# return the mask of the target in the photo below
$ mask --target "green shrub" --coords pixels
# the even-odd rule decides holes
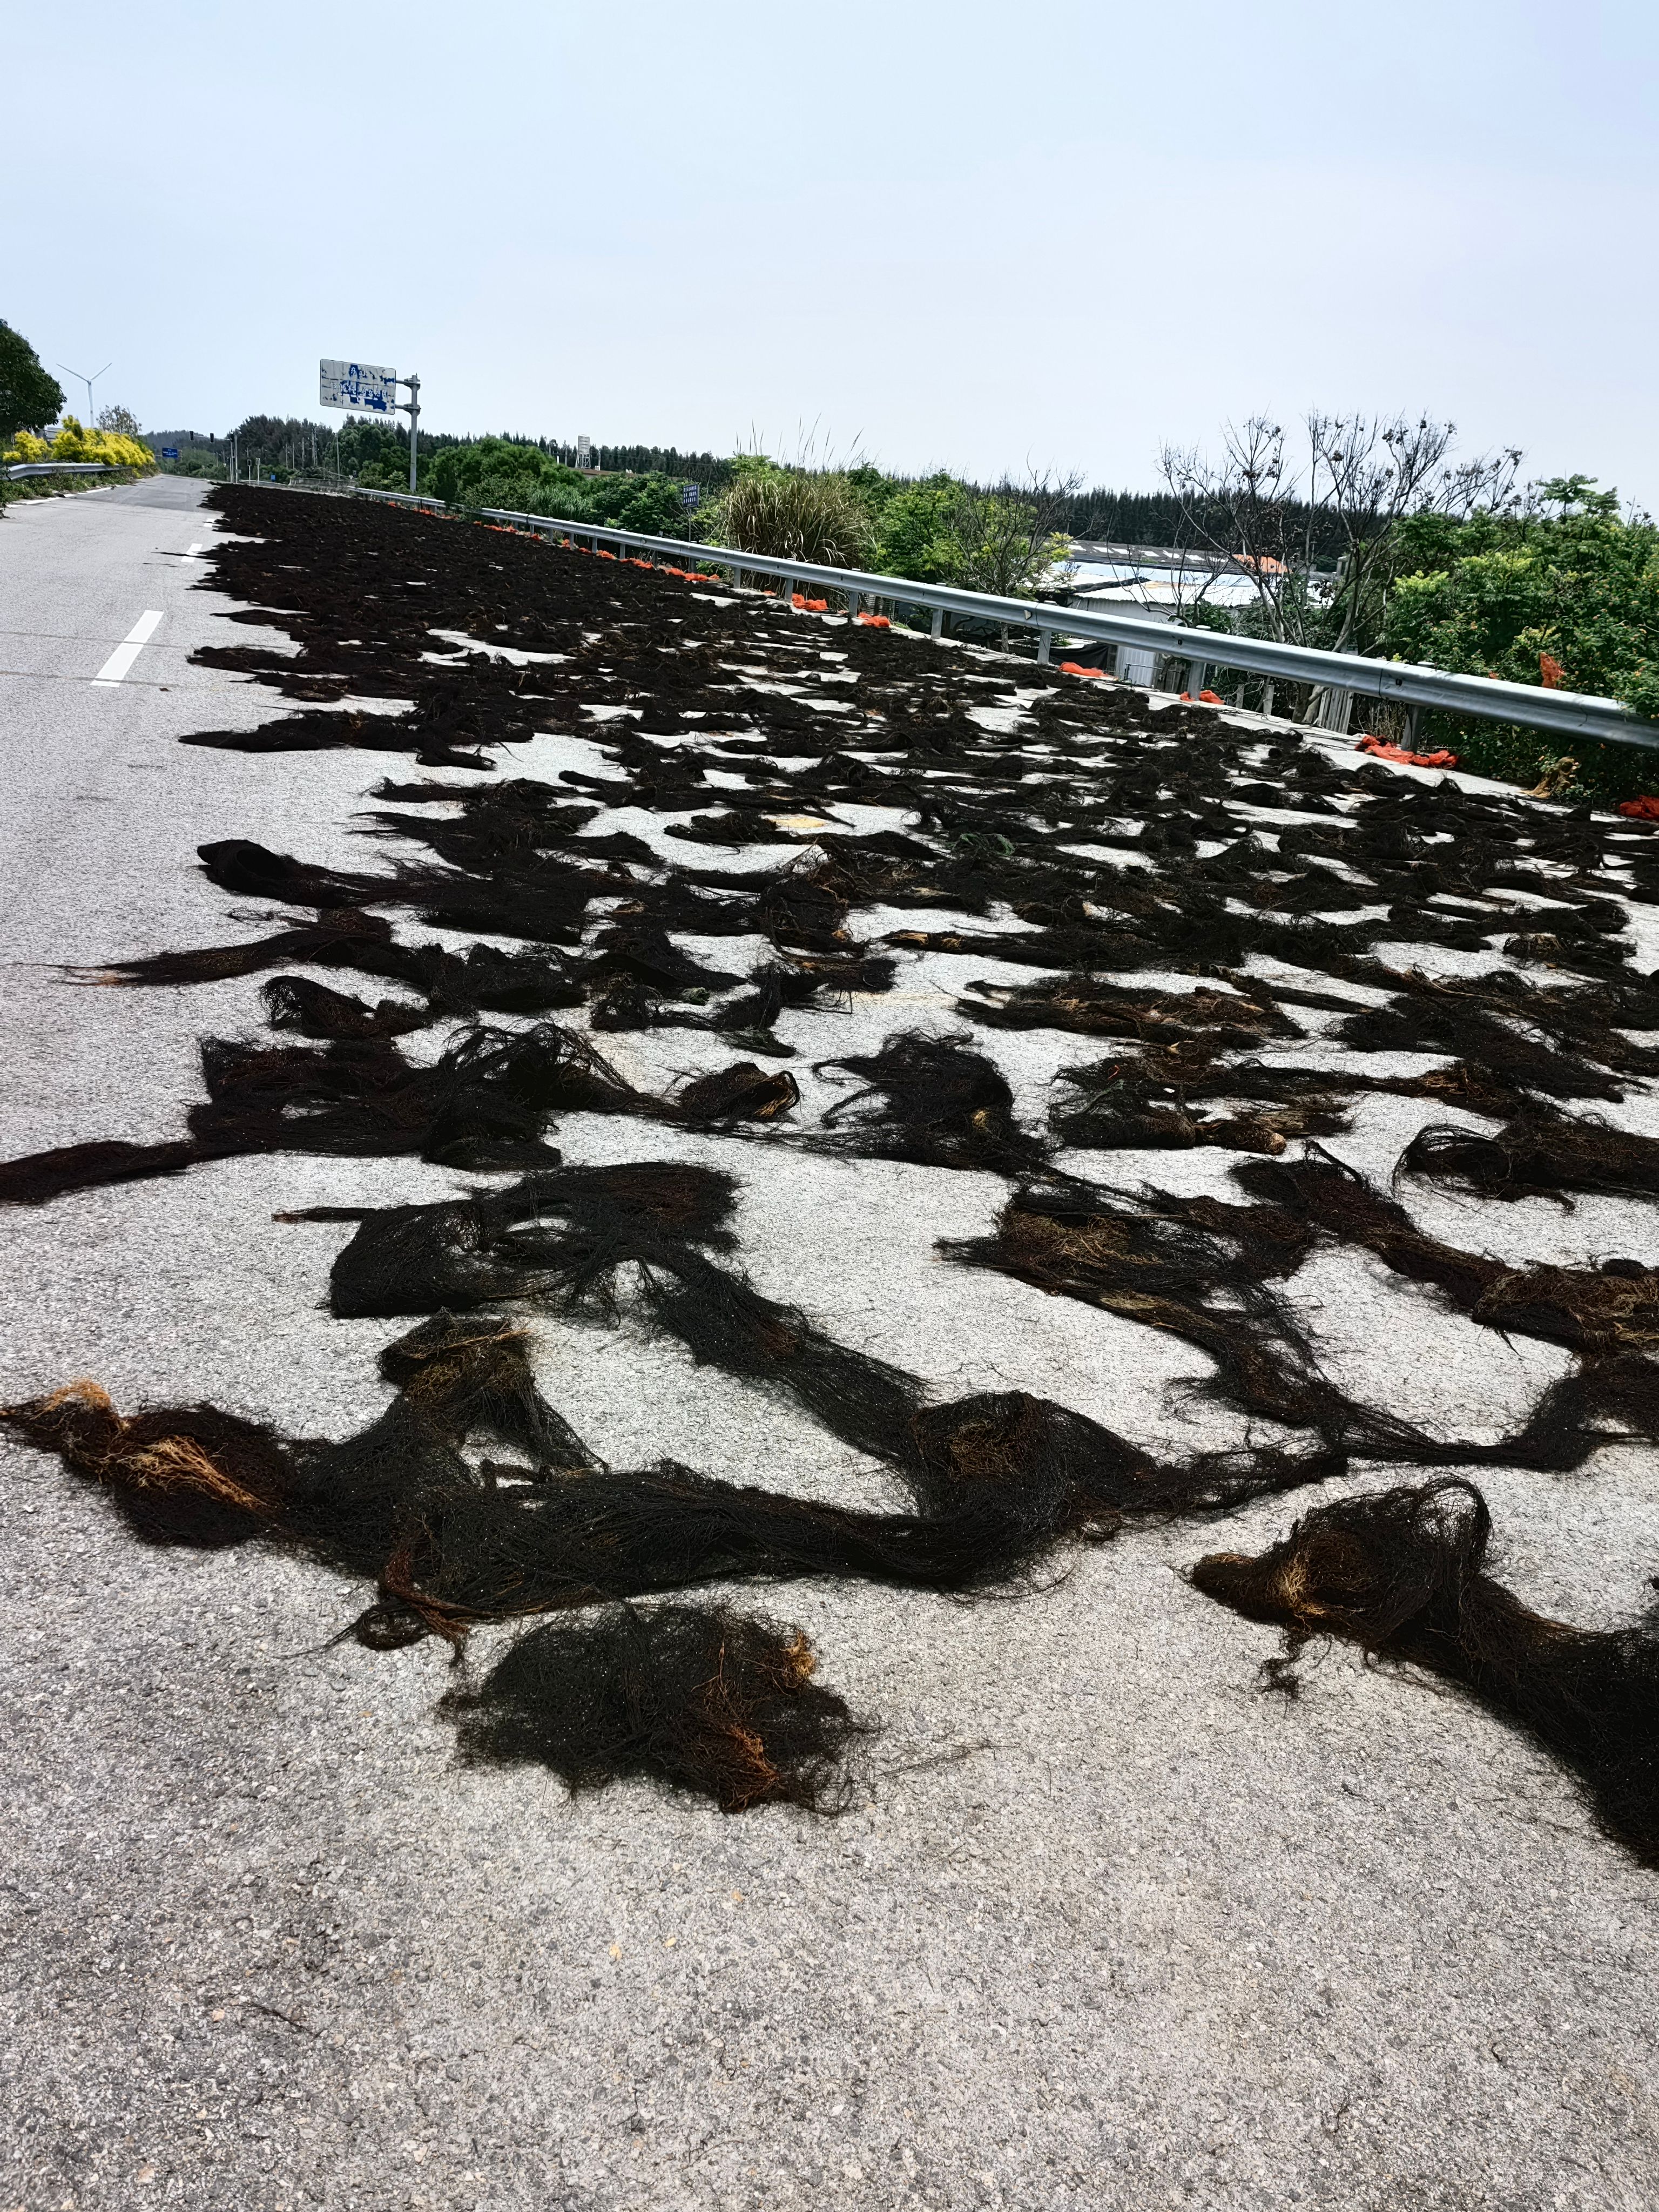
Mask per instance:
[[[1620,520],[1616,494],[1578,475],[1539,486],[1542,507],[1515,514],[1480,514],[1463,521],[1433,514],[1407,518],[1400,526],[1405,553],[1417,571],[1400,577],[1389,605],[1383,644],[1395,655],[1459,672],[1614,697],[1644,715],[1659,717],[1659,532],[1649,520]],[[1431,718],[1434,734],[1474,770],[1532,786],[1566,745],[1579,764],[1577,781],[1586,793],[1607,802],[1659,786],[1659,763],[1646,748],[1556,738],[1516,726],[1439,715]]]
[[[560,464],[538,448],[491,437],[445,449],[426,467],[422,488],[434,496],[460,507],[536,514],[578,523],[600,523],[649,535],[685,537],[687,520],[678,480],[660,474],[591,476]]]

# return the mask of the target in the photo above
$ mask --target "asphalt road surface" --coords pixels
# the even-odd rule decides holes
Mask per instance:
[[[1330,1652],[1295,1705],[1261,1694],[1255,1671],[1277,1639],[1197,1595],[1176,1572],[1209,1543],[1190,1528],[1127,1535],[1020,1599],[971,1607],[854,1583],[787,1593],[854,1710],[881,1713],[866,1801],[835,1822],[777,1808],[738,1818],[636,1784],[570,1802],[547,1774],[462,1769],[435,1707],[452,1671],[434,1642],[386,1656],[332,1643],[361,1601],[312,1565],[269,1553],[148,1549],[56,1462],[10,1444],[0,1451],[7,1767],[3,2207],[539,2212],[789,2212],[808,2207],[1351,2212],[1644,2212],[1656,2200],[1656,1881],[1610,1844],[1544,1756],[1462,1700]],[[176,992],[103,989],[64,969],[225,936],[224,904],[193,866],[204,838],[246,836],[316,861],[362,866],[351,816],[386,763],[354,753],[251,756],[179,747],[180,732],[267,720],[270,694],[188,662],[201,644],[259,640],[196,582],[214,520],[178,481],[14,507],[0,523],[4,1054],[0,1059],[0,1152],[176,1132],[199,1085],[195,1040],[253,1023],[258,978]],[[305,1433],[343,1433],[385,1402],[373,1369],[385,1323],[336,1322],[320,1310],[336,1238],[269,1225],[278,1207],[444,1196],[460,1179],[419,1163],[252,1158],[15,1211],[2,1223],[7,1399],[94,1374],[118,1398],[214,1399]],[[1097,1411],[1083,1372],[1119,1417],[1198,1363],[1142,1330],[933,1263],[933,1238],[983,1231],[1004,1194],[997,1177],[823,1160],[744,1191],[744,1250],[760,1282],[963,1390],[1014,1381]],[[666,1454],[773,1482],[873,1494],[855,1455],[826,1469],[823,1435],[627,1332],[561,1346],[559,1403],[619,1460]],[[1632,1452],[1613,1482],[1492,1473],[1510,1578],[1532,1601],[1592,1623],[1636,1602],[1659,1545],[1659,1472]],[[1506,1407],[1555,1370],[1365,1275],[1330,1287],[1371,1389],[1431,1395],[1449,1375]],[[1543,1206],[1538,1232],[1654,1258],[1645,1218],[1589,1200],[1571,1222]],[[571,1116],[566,1154],[596,1160],[714,1141]],[[1351,1156],[1384,1164],[1401,1142],[1384,1100]],[[1285,1526],[1273,1502],[1239,1516],[1246,1548]]]

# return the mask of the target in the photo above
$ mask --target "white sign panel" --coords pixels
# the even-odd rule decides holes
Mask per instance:
[[[398,376],[392,368],[356,362],[324,359],[319,363],[319,402],[324,406],[370,413],[390,414],[397,410]]]

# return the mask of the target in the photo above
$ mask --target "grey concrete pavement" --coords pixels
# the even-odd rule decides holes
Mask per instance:
[[[544,1774],[461,1771],[435,1705],[453,1676],[434,1644],[386,1656],[331,1644],[362,1594],[282,1556],[149,1550],[55,1463],[10,1446],[0,1456],[7,1740],[3,2207],[542,2212],[791,2212],[809,2207],[1241,2212],[1644,2212],[1659,2193],[1656,1882],[1599,1836],[1559,1772],[1494,1721],[1424,1682],[1327,1656],[1294,1708],[1255,1686],[1273,1637],[1194,1595],[1176,1571],[1212,1540],[1192,1528],[1126,1537],[1018,1600],[974,1607],[861,1586],[803,1585],[775,1594],[855,1709],[886,1717],[858,1808],[830,1824],[773,1809],[737,1819],[638,1786],[570,1803]],[[187,665],[197,644],[252,640],[179,556],[212,526],[173,484],[15,509],[0,526],[5,759],[0,1149],[172,1133],[197,1089],[195,1038],[252,1023],[258,981],[144,994],[76,986],[58,965],[227,938],[226,902],[192,868],[199,840],[245,835],[314,860],[362,862],[351,815],[385,764],[364,755],[246,757],[178,746],[181,731],[266,720],[270,695]],[[373,1364],[386,1325],[336,1322],[319,1306],[338,1237],[320,1224],[273,1230],[277,1208],[442,1195],[465,1180],[420,1164],[256,1158],[75,1198],[0,1220],[5,1397],[92,1373],[118,1399],[208,1398],[301,1430],[342,1432],[385,1402]],[[559,1140],[575,1161],[682,1152],[740,1171],[742,1256],[761,1287],[956,1390],[1018,1383],[1144,1434],[1197,1355],[1001,1277],[939,1268],[933,1239],[982,1232],[1005,1194],[994,1177],[791,1155],[787,1170],[714,1139],[570,1115]],[[872,1500],[885,1478],[816,1427],[643,1335],[546,1323],[540,1352],[549,1395],[617,1462],[672,1455],[723,1473]],[[1659,1469],[1637,1452],[1607,1456],[1591,1480],[1481,1470],[1523,1595],[1590,1622],[1636,1602],[1659,1557]],[[1410,1409],[1525,1398],[1547,1369],[1504,1370],[1492,1339],[1357,1266],[1316,1285],[1332,1349]],[[144,609],[164,617],[131,678],[106,692],[87,680]],[[1524,1204],[1506,1231],[1541,1252],[1583,1227]],[[1646,1220],[1609,1202],[1603,1233],[1646,1257]],[[1358,1122],[1352,1157],[1393,1157],[1401,1128]],[[1239,1517],[1247,1549],[1290,1517],[1271,1503]],[[1222,1178],[1222,1164],[1196,1155],[1160,1174]]]

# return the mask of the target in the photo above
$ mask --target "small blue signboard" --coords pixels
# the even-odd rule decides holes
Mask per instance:
[[[697,483],[689,483],[682,485],[681,496],[683,509],[689,511],[696,509],[700,506],[701,487]]]
[[[161,459],[167,460],[177,460],[179,457],[179,449],[176,447],[163,447],[161,450]]]

